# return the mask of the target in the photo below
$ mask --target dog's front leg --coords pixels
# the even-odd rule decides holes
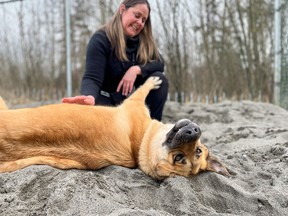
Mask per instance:
[[[144,84],[133,93],[129,98],[129,100],[139,100],[144,102],[146,98],[150,91],[154,89],[158,89],[160,86],[162,82],[162,80],[158,77],[151,77],[147,79]]]

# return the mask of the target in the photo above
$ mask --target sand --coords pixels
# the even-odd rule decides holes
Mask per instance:
[[[154,180],[144,174],[138,169],[129,169],[116,166],[112,166],[98,171],[60,170],[45,166],[33,166],[11,173],[0,174],[0,215],[89,215],[172,215],[257,215],[261,216],[270,215],[280,216],[288,215],[288,112],[276,106],[266,103],[244,102],[233,102],[227,101],[222,103],[209,105],[196,103],[182,105],[172,102],[167,102],[163,122],[174,122],[182,118],[188,118],[197,123],[202,129],[202,143],[209,147],[211,153],[217,156],[226,164],[233,175],[228,178],[218,174],[207,172],[191,178],[180,177],[170,178],[160,182]]]

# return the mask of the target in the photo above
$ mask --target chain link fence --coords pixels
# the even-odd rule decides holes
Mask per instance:
[[[286,109],[288,109],[288,4],[287,0],[282,0],[283,3],[281,7],[281,73],[280,92],[280,106]]]
[[[63,91],[65,84],[64,79],[65,81],[65,73],[63,73],[64,68],[65,70],[64,60],[62,60],[62,56],[61,52],[65,49],[63,43],[65,37],[61,30],[64,28],[61,28],[61,20],[63,8],[63,1],[51,0],[47,1],[43,0],[40,9],[44,8],[48,10],[40,14],[50,14],[51,11],[54,15],[49,16],[50,23],[54,23],[56,25],[43,25],[48,23],[47,21],[41,19],[42,16],[38,17],[36,12],[29,12],[30,11],[37,11],[38,3],[31,4],[35,1],[25,0],[0,0],[0,26],[2,27],[2,31],[0,33],[0,52],[0,62],[0,93],[8,98],[14,102],[11,98],[15,97],[15,103],[23,102],[18,100],[23,97],[23,101],[30,98],[34,100],[38,100],[53,99],[58,97],[62,98],[65,93]],[[188,69],[189,75],[193,74],[192,80],[195,80],[194,77],[196,73],[195,70],[199,70],[197,74],[201,74],[202,83],[206,85],[203,89],[200,83],[197,91],[197,88],[192,89],[193,83],[185,89],[186,95],[183,93],[183,89],[179,87],[179,91],[177,95],[171,93],[171,100],[176,97],[178,102],[181,97],[181,102],[186,101],[195,101],[208,102],[212,101],[214,102],[218,102],[226,98],[232,100],[251,100],[267,102],[273,102],[273,90],[270,90],[269,88],[273,89],[273,78],[272,74],[273,72],[272,65],[269,63],[273,62],[273,56],[271,52],[270,55],[267,54],[269,66],[269,74],[266,76],[272,77],[266,80],[265,82],[269,91],[266,95],[261,91],[256,90],[253,97],[248,90],[242,93],[245,83],[247,79],[242,81],[243,88],[239,88],[239,93],[237,96],[238,89],[232,96],[227,94],[235,89],[234,85],[228,88],[228,91],[222,88],[218,91],[218,86],[227,86],[220,82],[210,82],[211,78],[211,74],[215,74],[215,80],[217,80],[217,73],[220,80],[225,80],[221,74],[223,70],[218,70],[221,71],[216,73],[216,67],[211,66],[211,69],[207,68],[204,66],[198,67],[197,62],[201,65],[201,56],[205,54],[199,54],[199,51],[204,50],[203,45],[199,46],[198,50],[196,48],[196,43],[199,44],[201,40],[197,36],[195,39],[195,44],[189,48],[189,46],[184,46],[188,53],[195,53],[190,56],[189,63],[185,63],[185,65],[188,65],[187,68],[191,68],[195,71],[192,73],[190,73]],[[97,1],[93,0],[85,1],[71,1],[72,2],[77,2],[78,11],[74,17],[73,22],[76,23],[74,26],[76,30],[71,32],[81,31],[81,37],[74,34],[75,38],[74,42],[75,42],[74,46],[77,51],[74,57],[75,60],[73,70],[74,83],[73,87],[77,95],[78,90],[75,86],[79,85],[83,70],[83,64],[80,64],[84,61],[85,51],[82,47],[86,48],[84,44],[89,40],[90,36],[95,28],[95,24],[94,21],[101,19],[94,14],[99,14],[101,13],[97,10],[101,7],[101,3],[107,2],[105,0]],[[280,49],[277,49],[280,58],[277,65],[277,76],[279,82],[277,82],[277,102],[276,104],[288,110],[288,0],[277,0],[280,2],[280,6],[279,10],[281,15],[281,21],[279,25],[281,33],[280,34],[281,38],[276,42],[279,42]],[[19,35],[20,30],[18,29],[20,25],[14,23],[10,25],[6,23],[8,23],[18,18],[16,17],[19,16],[20,21],[25,24],[30,25],[30,21],[39,20],[42,31],[37,29],[36,24],[29,26],[24,26],[23,29],[27,29],[28,33],[34,32],[38,32],[47,31],[51,32],[57,33],[57,38],[53,36],[49,37],[43,37],[38,35],[40,44],[37,39],[32,41],[37,41],[35,48],[35,52],[41,53],[41,55],[35,55],[34,59],[26,54],[20,62],[21,52],[18,52],[18,49],[25,48],[27,47],[27,51],[23,50],[30,54],[33,54],[32,50],[34,43],[31,42],[32,49],[25,44],[21,46],[16,44],[16,49],[9,44],[11,40],[11,44],[15,45],[15,41],[24,41],[27,37],[28,45],[30,45],[29,38],[24,34],[23,40],[19,40],[17,36]],[[186,4],[191,6],[188,11],[193,10],[191,14],[191,20],[193,20],[199,16],[198,14],[199,8],[193,5],[198,3],[188,4],[189,0]],[[231,66],[226,68],[227,71],[232,72],[239,69],[245,62],[240,61],[235,65],[233,60]],[[236,56],[237,50],[238,49],[224,50],[220,54],[224,56],[228,51],[232,53],[231,59],[238,61],[236,57],[232,56]],[[50,47],[49,44],[53,45],[58,44],[52,50],[56,53],[55,55],[44,47]],[[22,60],[28,56],[27,60],[27,70],[20,64],[25,61]],[[48,83],[48,78],[47,80],[46,77],[53,78],[52,84],[47,85],[47,91],[44,86]],[[215,64],[218,67],[223,64],[224,65],[230,64],[229,60],[220,64],[215,60]],[[268,49],[269,47],[273,47],[273,38],[271,38],[271,44],[269,43],[265,49]],[[213,11],[210,7],[206,7],[203,3],[204,1],[199,0],[204,9],[202,10],[209,8]],[[20,12],[19,7],[20,1],[25,10]],[[209,48],[209,51],[207,51],[207,56],[213,54],[212,48]],[[203,75],[203,71],[207,71],[206,75],[207,79],[202,79]],[[155,9],[157,8],[156,1],[151,1]],[[273,7],[274,0],[269,0],[269,5]],[[23,77],[27,77],[27,86],[23,81]],[[233,76],[230,77],[239,77],[239,73],[235,72]],[[201,93],[204,88],[206,92],[202,94],[204,95],[199,95],[196,91]],[[257,3],[252,5],[256,8],[253,10],[258,11]],[[48,63],[48,59],[52,59],[49,63],[39,64],[47,60]],[[233,13],[233,4],[230,4],[228,9],[230,8]],[[162,28],[157,28],[155,32],[157,33],[157,31],[162,32]],[[43,77],[39,75],[39,71],[43,71]],[[43,52],[39,51],[41,47],[47,52]],[[178,81],[180,76],[176,76],[175,80],[177,80],[172,82]],[[33,82],[32,81],[36,83],[36,87],[29,83]],[[92,11],[88,15],[87,7]],[[179,66],[182,72],[182,68],[184,68],[184,64]],[[183,77],[187,87],[187,84],[191,81],[187,79],[187,83]],[[195,32],[191,30],[191,35],[195,35],[196,29]],[[175,86],[185,86],[177,83],[176,82]],[[196,23],[194,29],[200,28]],[[218,47],[219,43],[216,41],[215,47]],[[230,42],[225,46],[230,48]],[[37,71],[34,75],[29,72]],[[34,26],[36,30],[32,31],[32,26]],[[29,69],[33,66],[36,69],[31,70]],[[202,35],[208,35],[211,33],[208,32]],[[164,51],[161,53],[165,52],[164,44],[162,48]],[[45,65],[53,65],[53,67],[48,67]],[[51,10],[46,6],[51,6],[52,10]],[[94,27],[89,28],[90,23],[94,23],[90,25]],[[160,37],[159,41],[165,41]],[[37,74],[41,78],[35,78]],[[114,2],[117,6],[116,1],[108,1],[110,2]],[[240,79],[236,78],[237,84]],[[270,33],[273,35],[273,28]],[[246,14],[245,10],[243,10],[243,14]],[[214,15],[218,17],[218,12]],[[153,20],[157,20],[156,15]],[[174,39],[170,41],[174,44]],[[250,49],[245,52],[250,53]],[[227,1],[225,1],[218,1],[223,3]],[[184,54],[182,59],[186,58]],[[195,85],[200,82],[194,82]],[[193,22],[197,21],[193,21],[191,25],[194,26]],[[233,29],[230,25],[231,32]],[[193,65],[194,63],[196,66],[192,68]],[[117,0],[118,4],[121,0]],[[57,2],[57,6],[53,4]],[[55,8],[59,9],[55,12]],[[198,34],[200,30],[197,30],[197,34]],[[97,9],[92,10],[92,7]],[[4,74],[7,79],[4,79]],[[55,79],[53,79],[58,76],[59,78]],[[237,25],[237,19],[235,19],[236,23]],[[266,75],[260,74],[264,77]],[[209,87],[214,86],[213,89]],[[211,91],[209,93],[209,89],[212,89]],[[178,1],[183,3],[184,1]],[[198,2],[197,0],[192,2]],[[243,5],[247,5],[244,2]],[[86,13],[82,13],[83,10]],[[186,40],[183,36],[183,40]],[[209,38],[206,40],[209,42]],[[43,43],[46,46],[42,46]],[[58,62],[58,60],[61,56],[61,58]],[[227,75],[227,72],[223,73]],[[16,78],[19,78],[16,82]],[[10,29],[13,33],[11,34]],[[11,77],[14,78],[12,81]],[[34,36],[38,34],[36,34],[31,36]],[[270,65],[272,70],[270,70]],[[192,91],[190,94],[190,89]],[[225,83],[229,84],[230,82]],[[106,11],[102,11],[103,13]],[[10,26],[14,26],[13,28]],[[206,28],[205,26],[202,28]],[[231,37],[231,41],[233,37]],[[79,41],[76,43],[75,41]],[[100,5],[99,7],[98,2]]]

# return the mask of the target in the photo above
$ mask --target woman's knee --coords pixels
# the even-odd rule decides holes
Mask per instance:
[[[154,90],[150,92],[146,99],[146,103],[148,106],[150,110],[150,114],[152,119],[156,119],[160,121],[161,122],[164,105],[167,99],[169,86],[168,80],[164,74],[160,72],[156,72],[154,73],[153,73],[149,76],[155,76],[159,77],[162,81],[162,82],[159,89]]]

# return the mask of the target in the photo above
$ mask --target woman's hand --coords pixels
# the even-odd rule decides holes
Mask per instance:
[[[132,92],[137,75],[139,75],[141,74],[141,70],[139,66],[131,66],[126,72],[122,79],[119,83],[117,88],[117,92],[119,92],[122,87],[122,95],[124,95],[126,96]]]
[[[70,97],[64,98],[62,99],[62,103],[76,104],[85,105],[94,105],[95,103],[95,98],[91,95],[86,96],[82,95],[80,96]]]

